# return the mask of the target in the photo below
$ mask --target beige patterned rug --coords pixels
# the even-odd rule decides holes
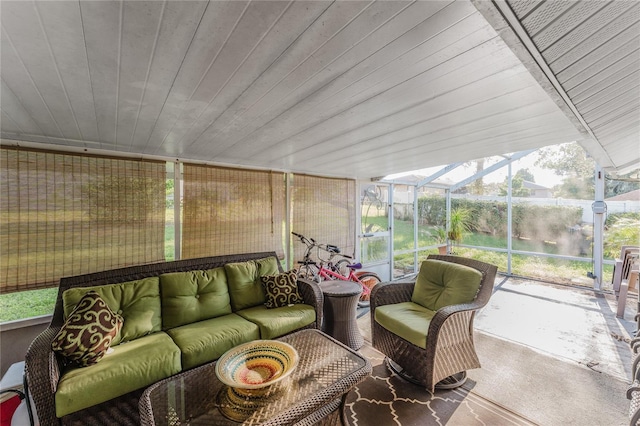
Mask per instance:
[[[451,390],[436,390],[434,394],[406,381],[388,370],[383,363],[384,355],[371,347],[368,343],[359,351],[370,359],[373,367],[372,375],[348,394],[343,413],[345,424],[353,426],[428,425],[531,425],[536,424],[523,417],[473,392],[474,381],[468,380],[463,387]]]
[[[384,426],[399,425],[403,426],[444,425],[461,425],[465,426],[482,425],[534,425],[535,423],[516,413],[474,392],[475,382],[469,379],[462,387],[451,390],[436,390],[433,395],[425,389],[406,381],[386,368],[383,354],[371,347],[369,315],[366,311],[358,319],[359,328],[365,339],[365,345],[358,351],[369,359],[373,367],[373,374],[348,394],[344,407],[343,416],[344,424],[352,426]]]

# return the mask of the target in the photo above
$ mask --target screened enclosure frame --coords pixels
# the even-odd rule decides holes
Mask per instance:
[[[448,234],[451,224],[451,205],[452,193],[484,176],[504,167],[508,167],[507,180],[508,186],[506,198],[507,202],[507,247],[505,248],[459,244],[460,247],[505,253],[507,254],[507,266],[506,275],[512,276],[512,255],[536,256],[593,263],[592,276],[595,290],[601,290],[603,283],[603,265],[614,263],[604,259],[604,225],[606,214],[606,204],[604,200],[604,173],[601,167],[596,163],[594,172],[595,188],[595,194],[592,206],[594,220],[593,227],[593,250],[590,258],[517,250],[512,247],[512,212],[513,208],[512,183],[513,178],[512,169],[512,163],[536,151],[536,148],[502,156],[502,160],[491,166],[462,180],[449,185],[435,183],[436,180],[465,163],[460,162],[447,165],[418,182],[408,181],[401,178],[387,180],[382,179],[375,182],[389,184],[390,222],[393,223],[394,205],[394,186],[402,184],[413,188],[413,201],[414,247],[410,250],[403,250],[402,254],[413,253],[414,260],[412,273],[417,273],[419,252],[437,248],[439,244],[419,247],[417,235],[418,223],[418,189],[424,187],[441,189],[445,190],[446,216],[446,229]],[[394,258],[397,253],[394,246],[390,254],[390,273],[393,277],[394,263]],[[451,251],[451,240],[447,237],[447,252]],[[393,241],[394,226],[391,230],[391,241]]]

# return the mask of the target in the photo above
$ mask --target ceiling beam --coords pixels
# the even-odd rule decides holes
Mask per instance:
[[[536,151],[538,149],[531,149],[529,150],[521,151],[510,156],[505,156],[506,158],[479,172],[455,184],[450,187],[450,191],[453,192],[462,187],[484,176],[505,166],[514,161],[524,157],[529,154]]]
[[[417,189],[427,184],[432,182],[438,178],[453,170],[463,164],[463,162],[451,163],[453,164],[448,165],[437,172],[427,177],[421,181],[417,183]]]

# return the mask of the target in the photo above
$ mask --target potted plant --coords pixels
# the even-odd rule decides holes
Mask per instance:
[[[438,244],[439,254],[447,254],[447,232],[445,227],[439,226],[435,226],[431,232],[431,236],[435,239]]]
[[[457,245],[461,242],[465,235],[469,234],[470,231],[469,222],[471,218],[471,211],[467,209],[463,208],[456,208],[451,211],[450,220],[450,227],[448,233],[448,238]]]

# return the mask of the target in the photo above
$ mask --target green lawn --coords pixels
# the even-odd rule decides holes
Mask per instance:
[[[52,314],[57,294],[57,288],[49,288],[51,289],[25,291],[0,295],[0,322],[3,322],[44,315]]]

